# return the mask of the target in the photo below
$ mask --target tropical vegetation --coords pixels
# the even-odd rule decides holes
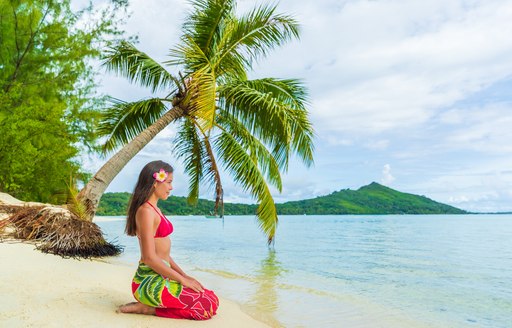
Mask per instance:
[[[448,205],[434,201],[426,197],[398,191],[374,182],[357,190],[345,189],[323,196],[312,199],[289,202],[278,205],[278,211],[282,214],[463,214],[468,212]]]
[[[122,21],[119,16],[124,14],[125,4],[121,1],[97,9],[91,5],[79,11],[72,11],[69,0],[52,1],[0,0],[0,190],[20,199],[61,204],[66,201],[69,184],[90,178],[80,166],[79,155],[96,149],[96,136],[93,131],[99,117],[99,108],[103,103],[103,98],[95,94],[94,70],[92,60],[100,57],[101,49],[118,40],[122,35],[119,25]]]
[[[255,213],[270,243],[274,236],[278,220],[276,207],[269,186],[282,190],[281,170],[286,172],[291,155],[295,155],[307,165],[313,163],[313,131],[306,108],[306,89],[298,80],[271,78],[249,79],[249,73],[254,62],[267,56],[270,51],[299,36],[299,26],[291,16],[277,13],[275,5],[260,5],[242,15],[237,14],[235,0],[192,0],[191,10],[183,25],[180,42],[169,51],[169,60],[161,64],[129,42],[121,42],[106,53],[104,63],[107,68],[137,84],[148,88],[152,94],[162,94],[133,102],[112,99],[112,107],[104,113],[98,132],[107,139],[102,150],[110,153],[122,147],[95,175],[80,193],[79,198],[88,207],[90,219],[95,212],[101,196],[108,185],[129,160],[163,129],[173,123],[178,132],[174,145],[175,154],[183,161],[189,180],[188,202],[197,203],[201,186],[210,186],[214,191],[214,211],[222,215],[223,193],[221,170],[226,172],[259,202]]]
[[[104,98],[95,93],[95,76],[98,71],[93,65],[93,61],[99,59],[102,49],[124,38],[120,25],[126,16],[126,0],[115,0],[104,3],[97,7],[90,3],[80,10],[74,10],[70,0],[35,1],[31,0],[0,0],[0,192],[6,192],[22,200],[59,204],[67,203],[73,196],[79,180],[86,181],[91,177],[81,167],[80,156],[88,152],[97,152],[97,136],[94,130],[99,118],[99,108],[104,106]],[[105,240],[99,227],[92,222],[83,220],[69,209],[82,207],[73,205],[67,207],[36,203],[7,204],[0,201],[0,216],[7,214],[7,218],[0,221],[0,241],[11,237],[33,241],[41,251],[65,256],[82,257],[114,255],[119,253],[121,248]]]
[[[277,204],[277,210],[279,215],[331,215],[354,214],[466,214],[466,211],[434,201],[426,197],[402,192],[386,187],[374,182],[357,190],[346,189],[334,192],[328,195],[297,201],[293,201]],[[178,215],[209,215],[214,204],[211,201],[200,199],[195,207],[188,204],[185,197],[172,196],[167,200],[162,202],[160,206],[164,213]],[[126,215],[127,205],[131,193],[105,193],[102,198],[98,210],[97,215]],[[257,209],[257,205],[251,204],[241,204],[225,203],[225,214],[230,215],[254,215]]]

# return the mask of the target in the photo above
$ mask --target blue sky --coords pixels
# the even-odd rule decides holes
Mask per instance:
[[[512,211],[512,205],[512,24],[512,1],[508,0],[431,0],[427,1],[405,0],[360,1],[320,0],[281,0],[277,11],[291,14],[302,24],[301,38],[276,51],[256,65],[251,77],[301,78],[310,90],[310,116],[316,131],[315,165],[309,169],[302,166],[300,161],[293,161],[288,172],[283,175],[283,193],[274,193],[277,202],[315,197],[346,188],[355,189],[375,181],[401,191],[418,194],[470,211]],[[128,33],[139,35],[139,49],[161,61],[165,60],[167,52],[177,41],[182,20],[188,7],[187,1],[169,0],[131,0],[132,15],[126,26]],[[129,163],[110,185],[107,191],[131,191],[141,168],[146,162],[156,159],[167,160],[176,167],[174,195],[187,195],[187,179],[181,165],[171,153],[174,128],[170,126]],[[150,96],[149,91],[129,84],[121,78],[102,72],[101,77],[101,92],[126,100],[134,100]],[[225,201],[252,202],[250,198],[224,174]],[[96,171],[105,160],[94,158],[84,158],[85,169]],[[255,1],[239,1],[239,10],[244,12]],[[209,191],[203,187],[202,198],[213,198]]]

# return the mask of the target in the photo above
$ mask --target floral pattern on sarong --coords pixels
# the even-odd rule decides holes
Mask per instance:
[[[203,292],[197,292],[189,288],[185,288],[178,282],[164,277],[156,272],[144,263],[140,263],[132,282],[132,288],[133,294],[137,301],[156,308],[156,315],[163,317],[202,320],[208,319],[215,315],[219,304],[219,300],[213,291],[205,289]],[[165,262],[164,263],[169,266],[169,263]]]

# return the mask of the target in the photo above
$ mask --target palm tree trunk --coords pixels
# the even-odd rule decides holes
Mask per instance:
[[[143,131],[121,149],[104,164],[81,191],[78,195],[78,199],[86,206],[89,220],[92,221],[97,209],[101,197],[110,183],[126,164],[162,130],[171,123],[184,116],[184,110],[179,106],[175,106],[150,126]]]

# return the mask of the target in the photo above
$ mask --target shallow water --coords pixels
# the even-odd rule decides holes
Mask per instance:
[[[244,310],[272,326],[305,327],[512,327],[512,215],[452,215],[420,216],[400,215],[396,216],[281,216],[273,251],[266,246],[266,238],[259,230],[256,220],[251,216],[228,216],[223,220],[192,216],[170,217],[176,231],[172,234],[174,259],[183,267],[210,284],[206,287],[216,290],[221,295],[242,304]],[[109,239],[115,239],[126,248],[119,260],[134,263],[140,257],[136,238],[123,236],[124,222],[121,217],[100,217],[97,222]]]

